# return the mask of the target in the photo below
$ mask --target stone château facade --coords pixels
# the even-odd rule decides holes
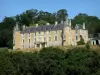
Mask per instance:
[[[72,29],[71,20],[67,19],[66,20],[63,24],[57,24],[57,22],[54,23],[56,24],[51,25],[48,23],[45,25],[38,26],[38,24],[36,24],[36,26],[31,27],[27,27],[23,26],[23,30],[21,31],[20,31],[17,23],[16,25],[13,32],[13,42],[14,44],[13,49],[18,49],[18,48],[22,49],[33,48],[40,48],[44,47],[57,46],[68,46],[72,45],[76,46],[78,41],[80,40],[80,35],[82,36],[85,42],[85,44],[88,40],[88,30],[85,29],[85,23],[82,24],[84,25],[81,25],[77,24],[74,29],[73,27]]]

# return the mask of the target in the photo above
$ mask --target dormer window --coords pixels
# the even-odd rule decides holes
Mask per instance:
[[[57,36],[55,36],[55,41],[57,41]]]

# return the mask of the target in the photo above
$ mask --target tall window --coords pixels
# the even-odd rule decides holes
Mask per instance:
[[[76,40],[78,40],[78,36],[76,36]]]
[[[30,44],[30,40],[29,38],[29,42]]]
[[[23,43],[24,45],[24,41],[23,39]]]
[[[57,36],[55,36],[55,41],[57,41]]]
[[[51,37],[49,37],[49,41],[51,41]]]
[[[46,38],[44,36],[44,41],[46,41]]]
[[[35,40],[36,42],[36,37]]]

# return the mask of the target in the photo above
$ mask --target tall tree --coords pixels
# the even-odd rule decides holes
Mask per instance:
[[[59,22],[62,21],[64,22],[65,21],[67,16],[68,16],[67,10],[65,9],[61,9],[57,11],[57,18]]]
[[[49,24],[54,24],[54,23],[56,20],[56,18],[54,14],[48,12],[40,11],[39,10],[39,14],[37,20],[38,21],[42,21],[40,20],[45,21],[51,23]]]

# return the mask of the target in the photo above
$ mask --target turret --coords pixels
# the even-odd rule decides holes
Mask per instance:
[[[15,31],[19,31],[19,29],[18,22],[17,22],[15,27],[14,28]]]

